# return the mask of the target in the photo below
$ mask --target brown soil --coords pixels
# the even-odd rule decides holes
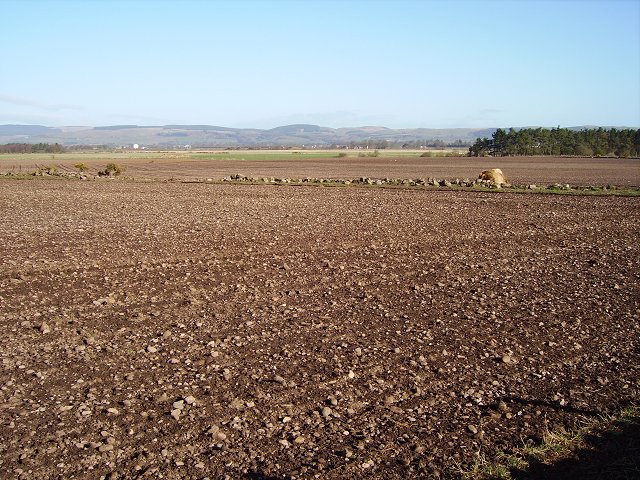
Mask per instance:
[[[245,160],[231,160],[189,159],[182,154],[168,154],[162,158],[145,159],[142,154],[135,159],[115,161],[127,168],[126,175],[137,178],[216,179],[235,174],[260,177],[269,176],[299,178],[356,178],[362,176],[377,178],[421,178],[432,177],[446,179],[464,178],[475,179],[484,170],[499,167],[514,185],[567,183],[571,185],[599,185],[640,186],[640,159],[530,157],[476,158],[366,157],[335,158],[336,154],[332,153],[326,158],[299,159],[286,152],[282,154],[282,159],[266,160],[254,160],[248,152]],[[33,160],[21,160],[19,156],[0,158],[0,173],[22,168],[28,170],[36,168]],[[114,160],[107,158],[101,160],[81,160],[95,172]],[[61,166],[72,172],[75,162],[62,162]],[[157,153],[149,152],[150,156],[157,157]]]
[[[0,180],[0,477],[5,478],[349,478],[403,478],[454,477],[480,454],[491,455],[540,438],[545,428],[571,427],[580,416],[610,412],[640,399],[640,207],[638,198],[559,196],[374,189],[159,183]],[[508,176],[519,174],[501,164]]]

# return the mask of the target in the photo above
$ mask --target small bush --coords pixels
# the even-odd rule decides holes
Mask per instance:
[[[74,165],[74,169],[75,168],[81,172],[86,172],[84,171],[88,170],[88,166],[84,163],[78,163]]]
[[[343,152],[339,152],[337,156],[338,158],[342,158],[347,157],[347,153]]]
[[[126,168],[117,164],[113,163],[108,163],[110,164],[107,164],[104,170],[98,172],[98,175],[103,176],[118,176],[122,174],[126,169]]]
[[[41,166],[36,169],[33,173],[34,176],[53,176],[58,175],[58,171],[57,167],[53,167],[44,165],[46,166]]]
[[[105,169],[105,171],[111,175],[118,176],[125,172],[125,168],[117,164],[113,163],[108,163]]]

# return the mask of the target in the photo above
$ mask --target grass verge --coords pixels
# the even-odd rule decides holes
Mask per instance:
[[[585,186],[576,186],[564,188],[558,188],[554,185],[543,187],[530,188],[523,186],[515,186],[499,188],[480,184],[462,184],[450,183],[446,185],[403,179],[387,179],[382,184],[370,183],[363,183],[356,179],[349,180],[331,179],[287,179],[265,180],[257,178],[229,179],[195,179],[191,180],[176,178],[149,178],[127,177],[120,175],[119,180],[146,182],[170,182],[220,184],[292,186],[375,188],[390,189],[404,189],[438,191],[476,192],[557,195],[584,196],[609,196],[640,197],[640,187],[634,186],[605,186],[601,187]],[[9,172],[0,174],[0,179],[15,180],[33,180],[37,179],[58,180],[80,180],[77,172],[62,172],[55,174],[42,176],[34,173],[18,173]],[[91,173],[85,175],[86,179],[97,180],[103,172],[103,177],[112,180],[116,177],[108,174],[109,170],[98,172],[98,176]]]
[[[560,480],[586,479],[599,480],[623,480],[640,479],[640,406],[633,406],[622,410],[617,414],[584,421],[583,426],[574,431],[545,432],[542,443],[534,446],[526,445],[517,449],[513,454],[499,454],[492,462],[485,457],[480,457],[470,470],[462,472],[462,478],[466,480],[532,480],[537,479]]]
[[[526,186],[513,186],[498,188],[494,186],[466,181],[461,182],[457,181],[445,183],[441,180],[437,180],[435,184],[430,180],[392,179],[384,179],[381,183],[365,182],[359,179],[273,179],[239,176],[235,175],[231,177],[226,177],[222,180],[191,180],[187,183],[194,183],[260,185],[293,186],[377,188],[390,189],[413,189],[437,191],[484,192],[501,193],[536,194],[546,194],[584,196],[615,196],[636,197],[640,196],[640,187],[632,186],[604,186],[600,187],[588,186],[570,186],[562,187],[555,185],[544,187],[530,188]]]

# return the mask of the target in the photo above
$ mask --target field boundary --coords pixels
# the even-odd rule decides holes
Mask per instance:
[[[582,425],[574,430],[546,431],[540,445],[525,445],[516,449],[511,454],[499,453],[492,462],[481,454],[471,469],[460,472],[463,480],[519,480],[539,478],[552,479],[590,478],[605,479],[611,478],[622,479],[640,478],[640,405],[631,405],[613,414],[600,416],[595,419],[583,418]]]
[[[363,177],[353,179],[319,178],[308,178],[300,179],[266,177],[260,178],[235,175],[213,179],[148,178],[122,176],[118,177],[86,175],[73,172],[58,171],[54,173],[44,173],[39,171],[32,173],[8,173],[0,174],[0,180],[40,180],[117,181],[152,183],[164,183],[207,184],[292,186],[298,187],[305,186],[313,187],[405,189],[417,190],[533,194],[550,194],[584,196],[640,196],[640,186],[592,185],[583,186],[556,183],[548,185],[501,185],[481,180],[439,179],[432,178],[418,179],[395,178],[375,179]]]

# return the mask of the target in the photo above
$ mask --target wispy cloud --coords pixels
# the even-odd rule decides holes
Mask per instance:
[[[504,110],[498,109],[484,108],[486,109],[483,109],[478,112],[478,116],[483,117],[481,116],[485,116],[499,114],[506,112]]]
[[[47,111],[54,112],[65,110],[83,110],[81,106],[69,104],[58,104],[43,102],[39,100],[4,94],[0,94],[0,103],[8,104],[10,105],[31,107]]]

